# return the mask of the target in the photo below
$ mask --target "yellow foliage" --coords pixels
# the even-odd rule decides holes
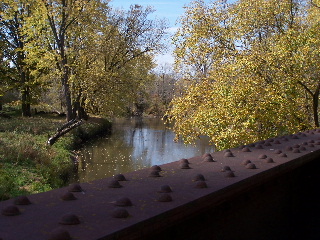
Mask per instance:
[[[167,112],[169,119],[175,123],[174,130],[178,137],[182,137],[185,141],[190,142],[202,135],[209,136],[214,144],[220,149],[232,147],[276,136],[295,132],[319,125],[317,108],[320,86],[319,82],[320,72],[319,9],[311,5],[306,1],[242,0],[230,5],[218,1],[210,5],[205,5],[203,1],[195,1],[187,9],[186,14],[182,19],[182,27],[175,37],[176,51],[176,64],[180,69],[182,64],[185,70],[193,71],[186,76],[193,80],[193,84],[189,85],[184,96],[175,98],[171,104],[171,109]],[[196,68],[200,65],[204,66],[208,62],[210,66],[204,74]]]

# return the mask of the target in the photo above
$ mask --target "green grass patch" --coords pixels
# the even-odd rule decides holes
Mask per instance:
[[[10,119],[0,118],[0,200],[8,199],[16,196],[41,192],[64,186],[68,184],[75,177],[74,164],[72,160],[72,150],[81,143],[107,132],[111,129],[110,123],[106,120],[101,119],[87,122],[80,127],[71,131],[62,137],[52,146],[47,145],[47,141],[65,121],[64,119],[50,114],[28,118],[14,116]]]

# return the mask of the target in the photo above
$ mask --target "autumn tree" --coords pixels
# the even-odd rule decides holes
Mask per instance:
[[[190,2],[190,5],[185,7],[185,14],[181,17],[180,21],[183,27],[179,28],[173,39],[173,41],[176,47],[174,51],[175,59],[175,68],[189,80],[198,81],[203,77],[207,77],[214,64],[220,64],[226,54],[235,51],[235,45],[231,33],[231,19],[227,7],[228,5],[226,0],[222,1],[215,1],[210,8],[206,6],[205,1],[201,0]]]
[[[128,11],[114,9],[108,13],[108,21],[102,24],[104,26],[99,33],[98,37],[92,46],[88,48],[88,53],[84,55],[84,58],[79,58],[82,62],[79,66],[83,75],[82,80],[77,82],[78,88],[82,89],[81,101],[84,103],[88,111],[108,115],[118,115],[124,113],[130,103],[134,103],[138,104],[140,100],[145,93],[146,84],[152,80],[152,75],[149,71],[154,67],[153,58],[154,54],[163,47],[161,41],[165,33],[166,26],[166,22],[162,20],[150,19],[149,15],[155,11],[150,7],[143,7],[139,5],[132,5]]]
[[[166,64],[161,64],[156,67],[153,72],[155,77],[154,81],[150,82],[147,88],[148,92],[148,101],[146,105],[148,105],[147,113],[152,114],[159,116],[163,116],[168,108],[171,101],[176,94],[178,95],[181,88],[179,84],[179,76],[174,70],[172,65],[168,63],[164,63]]]
[[[199,0],[194,2],[186,12],[187,16],[182,19],[182,29],[190,28],[185,34],[182,30],[176,34],[177,57],[185,47],[187,56],[194,46],[198,48],[199,40],[210,42],[209,50],[212,54],[208,60],[212,65],[207,74],[193,82],[188,88],[184,96],[175,98],[172,103],[172,107],[168,114],[175,123],[174,131],[187,141],[191,141],[201,135],[206,135],[211,137],[213,143],[219,148],[224,148],[256,141],[279,135],[296,132],[319,125],[318,115],[319,81],[319,26],[318,9],[308,1],[296,0],[277,1],[273,0],[262,1],[240,0],[233,4],[228,4],[224,1],[218,1],[208,5]],[[196,51],[193,59],[202,58],[203,53]],[[192,61],[183,64],[193,65]],[[204,24],[199,27],[199,20]],[[178,57],[177,64],[181,63]]]
[[[27,37],[24,32],[24,27],[25,29],[27,19],[31,14],[33,2],[31,1],[17,1],[5,0],[0,3],[0,24],[1,48],[2,52],[0,57],[1,65],[1,80],[6,83],[6,88],[2,88],[8,90],[13,89],[19,91],[21,94],[22,116],[31,116],[31,111],[30,107],[31,101],[31,93],[35,85],[32,77],[30,73],[32,67],[26,62],[27,54],[28,54],[25,48],[25,44],[28,42]]]
[[[96,15],[101,4],[99,1],[84,1],[80,0],[76,1],[63,0],[59,1],[43,0],[38,3],[37,9],[38,10],[34,17],[40,20],[46,20],[40,24],[34,21],[29,33],[29,35],[42,33],[42,36],[38,35],[40,40],[45,39],[47,43],[47,46],[43,46],[52,54],[52,59],[59,72],[61,86],[66,107],[67,121],[76,118],[75,114],[70,86],[70,79],[72,75],[72,71],[71,67],[76,56],[75,52],[73,51],[74,42],[80,33],[79,31],[85,28],[92,29],[92,23],[91,21]],[[41,28],[46,27],[47,30],[41,32]],[[31,30],[36,28],[37,32]]]
[[[28,33],[34,41],[29,42],[30,50],[33,54],[31,59],[43,59],[42,63],[52,70],[48,76],[53,85],[54,76],[59,77],[68,121],[77,118],[85,118],[87,111],[97,114],[114,115],[122,111],[128,102],[136,98],[143,88],[144,83],[150,79],[149,72],[153,65],[153,54],[161,48],[161,42],[166,26],[162,21],[148,19],[153,10],[150,6],[145,8],[139,5],[134,5],[127,11],[112,9],[108,6],[108,1],[92,0],[88,1],[80,0],[73,1],[67,0],[43,0],[38,3],[37,12],[29,22],[30,29]]]

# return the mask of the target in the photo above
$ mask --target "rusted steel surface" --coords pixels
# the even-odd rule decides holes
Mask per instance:
[[[215,206],[219,206],[238,193],[245,192],[269,181],[277,176],[284,174],[320,157],[320,130],[316,129],[298,134],[271,139],[248,145],[219,152],[212,153],[188,159],[179,159],[175,162],[133,172],[116,175],[114,178],[108,178],[86,183],[77,184],[43,193],[0,202],[0,240],[19,240],[24,239],[41,240],[48,239],[52,240],[67,239],[87,240],[94,239],[139,239],[157,232],[199,211],[204,211]]]

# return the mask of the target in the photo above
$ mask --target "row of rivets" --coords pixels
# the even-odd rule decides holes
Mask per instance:
[[[300,151],[306,151],[305,146],[314,147],[314,144],[320,145],[320,141],[309,140],[308,142],[304,142],[301,144],[296,144],[291,147],[287,147],[286,150],[295,153],[300,153]],[[262,143],[265,146],[273,146],[269,143],[277,144],[281,144],[280,140],[270,139],[259,143],[241,147],[242,152],[251,152],[249,146],[259,149],[263,148]],[[172,201],[172,197],[168,193],[172,192],[171,188],[167,185],[163,185],[158,192],[162,194],[156,200],[160,202],[168,202]],[[70,192],[83,192],[83,190],[79,184],[74,184],[69,187],[69,192],[61,196],[61,199],[66,201],[78,199]],[[79,218],[73,214],[67,214],[62,217],[59,223],[65,225],[72,225],[79,224],[80,222]],[[110,181],[108,187],[111,188],[118,188],[122,187],[118,181],[127,181],[122,174],[114,175],[114,180]],[[15,206],[9,206],[2,211],[3,215],[9,216],[20,215],[20,210]],[[195,188],[207,188],[204,176],[201,174],[197,174],[193,179],[196,183]],[[123,208],[118,208],[113,211],[111,215],[116,218],[125,218],[129,216],[127,210]],[[119,207],[132,206],[130,199],[124,197],[116,200],[114,204]],[[14,201],[16,205],[27,205],[32,203],[24,195]],[[52,234],[52,236],[57,235],[63,236],[59,238],[59,239],[71,239],[69,233],[61,229]],[[152,177],[160,177],[159,172],[163,170],[158,166],[156,165],[151,167],[152,170],[149,176]],[[234,177],[234,171],[231,170],[229,166],[225,166],[221,171],[225,173],[225,177]],[[246,160],[241,163],[248,169],[256,169],[256,166],[250,160]],[[183,169],[190,169],[189,162],[187,159],[180,159],[180,167]],[[212,156],[210,153],[203,155],[203,160],[206,162],[215,162]],[[265,155],[260,155],[258,159],[265,159],[265,162],[274,163],[273,159],[269,158]],[[224,151],[224,157],[235,157],[229,149]],[[287,157],[287,155],[280,150],[275,150],[274,153],[282,157]],[[300,139],[295,135],[291,135],[291,139]],[[280,138],[284,141],[288,141],[288,138]],[[297,134],[303,136],[306,134]],[[58,238],[49,238],[52,239],[58,239]]]
[[[66,201],[70,200],[74,200],[78,199],[70,192],[82,192],[83,190],[79,184],[74,184],[69,187],[69,192],[60,197]],[[126,181],[125,177],[121,174],[119,174],[114,176],[114,180],[110,181],[108,186],[111,188],[118,188],[122,187],[118,181]],[[20,214],[19,209],[13,206],[11,206],[4,210],[3,211],[3,215],[16,215]],[[163,170],[158,166],[156,165],[151,167],[154,171],[151,172],[149,176],[154,177],[160,177],[159,172]],[[24,196],[20,196],[22,197],[16,199],[16,204],[25,205],[31,202]],[[186,159],[181,159],[180,161],[182,169],[190,169],[189,165],[189,161]],[[256,169],[256,165],[252,164],[250,160],[246,160],[247,162],[243,164],[249,169]],[[214,161],[211,154],[208,153],[203,156],[206,161],[210,162]],[[296,148],[300,148],[302,150],[306,150],[305,148],[295,143],[294,147],[293,152],[297,153],[301,152]],[[232,157],[234,156],[231,151],[229,149],[225,150],[225,157]],[[229,177],[235,175],[229,173],[231,170],[227,165],[223,171],[229,172],[225,175]],[[260,155],[259,158],[262,159],[266,159],[270,163],[274,162],[272,158],[267,159],[266,155]],[[276,150],[275,153],[283,157],[288,156],[280,150]],[[243,147],[242,150],[244,152],[252,152],[248,147]],[[277,140],[275,141],[271,139],[267,142],[281,143]],[[197,176],[199,179],[195,181],[203,181],[205,180]],[[256,147],[263,147],[259,144],[257,144]],[[314,140],[311,140],[309,142],[313,144]],[[301,145],[306,145],[307,143],[305,142]],[[292,150],[290,146],[287,150]]]

